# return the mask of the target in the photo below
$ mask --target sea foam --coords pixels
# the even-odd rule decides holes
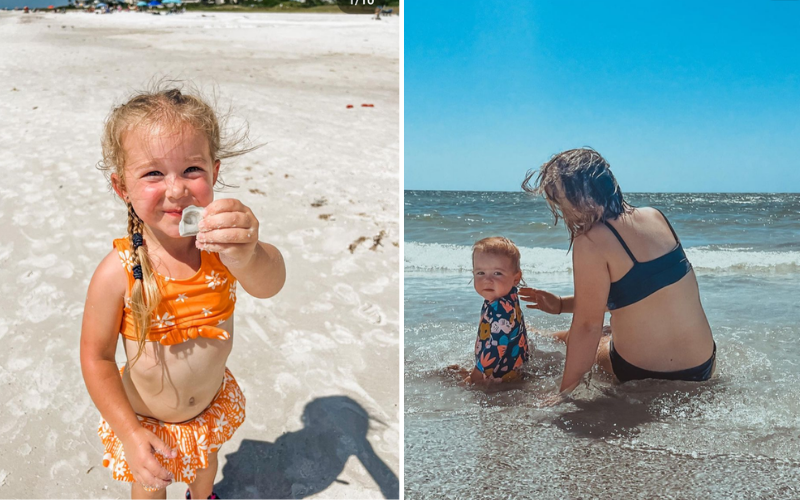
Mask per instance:
[[[716,274],[751,274],[756,273],[779,274],[790,274],[800,272],[800,251],[771,251],[707,247],[686,248],[687,256],[697,272]],[[404,270],[411,271],[471,272],[471,247],[464,245],[406,242],[404,248]],[[572,272],[572,255],[565,250],[539,247],[520,247],[522,271],[527,274]]]

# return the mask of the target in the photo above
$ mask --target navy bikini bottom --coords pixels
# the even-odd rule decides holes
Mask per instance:
[[[706,381],[711,377],[716,355],[716,344],[714,343],[713,353],[709,359],[704,363],[698,366],[691,368],[677,371],[665,372],[654,371],[643,369],[631,364],[622,358],[614,348],[612,339],[609,348],[610,360],[614,374],[619,381],[622,382],[652,378],[653,379],[692,381]]]

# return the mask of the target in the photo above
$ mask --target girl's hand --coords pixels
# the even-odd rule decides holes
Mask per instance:
[[[149,489],[162,489],[172,483],[174,475],[161,466],[153,453],[158,453],[167,458],[175,458],[178,454],[169,448],[163,441],[150,431],[142,427],[135,432],[130,438],[122,443],[128,467],[136,482]]]
[[[561,297],[552,293],[542,290],[531,288],[521,288],[519,291],[519,296],[522,301],[534,303],[531,305],[526,305],[527,308],[533,309],[537,309],[550,314],[561,314],[563,305]]]
[[[258,240],[259,222],[251,210],[237,199],[220,199],[214,201],[205,208],[204,217],[198,226],[201,232],[196,236],[196,245],[198,249],[219,253],[221,261],[230,269],[243,267],[247,265],[255,254],[255,250]]]

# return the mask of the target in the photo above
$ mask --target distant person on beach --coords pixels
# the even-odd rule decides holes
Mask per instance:
[[[520,263],[520,252],[512,241],[503,237],[489,237],[478,241],[473,246],[473,277],[475,291],[485,299],[481,311],[477,338],[474,345],[475,365],[464,381],[475,384],[485,384],[511,381],[519,378],[519,369],[528,359],[528,337],[519,301],[517,288],[522,278]],[[459,366],[455,365],[448,368],[459,370]],[[461,373],[466,376],[466,369]]]
[[[632,207],[626,202],[606,160],[597,152],[587,147],[558,153],[537,171],[529,171],[522,185],[525,191],[544,195],[556,219],[563,219],[569,232],[573,258],[574,296],[561,297],[545,291],[528,288],[520,290],[521,300],[534,303],[526,306],[552,314],[573,313],[570,330],[554,335],[567,343],[567,355],[560,391],[563,395],[573,390],[595,363],[622,382],[647,378],[694,381],[710,379],[715,367],[716,346],[700,298],[696,277],[677,235],[664,214],[658,209]],[[611,312],[611,335],[603,336],[603,320],[606,309]]]
[[[139,93],[109,113],[102,140],[103,159],[100,164],[116,193],[127,204],[127,236],[113,240],[113,248],[100,263],[90,282],[84,312],[80,348],[81,367],[88,392],[103,417],[98,431],[105,449],[103,463],[117,480],[132,483],[131,498],[166,498],[166,486],[175,480],[189,484],[186,498],[217,498],[213,491],[220,446],[231,438],[245,418],[245,397],[225,363],[232,349],[237,280],[250,295],[263,299],[276,295],[285,283],[285,266],[280,252],[273,246],[258,240],[259,222],[251,210],[236,199],[213,199],[221,161],[247,152],[240,133],[227,138],[213,109],[200,98],[173,88]],[[183,210],[192,205],[205,208],[198,235],[182,237],[178,229]],[[120,333],[127,358],[126,366],[118,370],[114,357]]]

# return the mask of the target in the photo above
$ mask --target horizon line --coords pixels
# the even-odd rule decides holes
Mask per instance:
[[[736,195],[747,194],[799,195],[800,192],[782,192],[760,191],[626,191],[626,195],[631,194],[738,194]],[[465,190],[451,189],[408,189],[404,188],[403,192],[416,191],[443,192],[470,192],[493,193],[525,193],[525,191],[519,190],[483,190],[469,189]]]

